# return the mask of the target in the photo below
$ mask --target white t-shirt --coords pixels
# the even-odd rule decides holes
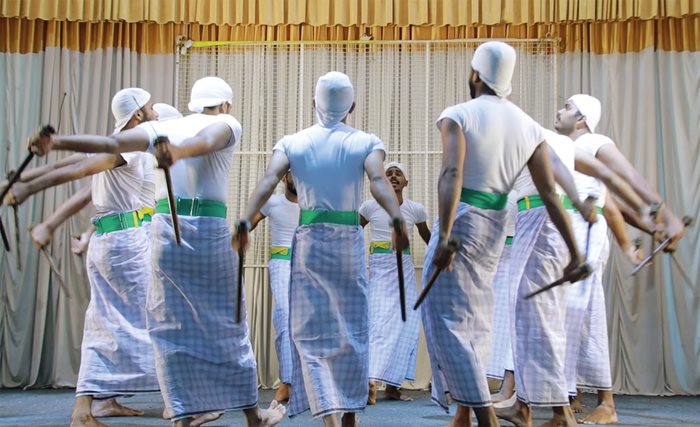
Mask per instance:
[[[467,144],[463,176],[463,187],[478,191],[500,194],[510,193],[517,177],[526,165],[536,148],[544,139],[540,125],[514,104],[505,99],[489,95],[482,95],[470,101],[449,107],[442,112],[437,121],[438,128],[442,118],[450,118],[460,126],[464,134]]]
[[[590,194],[598,196],[595,206],[604,207],[607,190],[606,186],[596,178],[578,172],[574,172],[574,176],[580,200],[585,200]],[[598,134],[584,134],[576,139],[574,143],[576,147],[585,151],[595,157],[601,146],[608,144],[615,144],[612,140],[606,136]]]
[[[144,180],[142,161],[144,153],[140,152],[121,153],[126,163],[116,168],[104,171],[92,176],[92,202],[96,209],[95,218],[137,210],[143,207],[143,203],[141,197]]]
[[[344,124],[340,123],[330,128],[314,125],[295,134],[283,137],[272,149],[282,151],[288,157],[297,192],[300,209],[308,210],[357,211],[362,201],[362,193],[364,182],[364,160],[373,150],[385,150],[384,144],[377,136],[360,131]]]
[[[384,208],[375,200],[371,199],[364,202],[359,209],[359,214],[369,222],[370,228],[370,241],[385,241],[392,242],[392,233],[391,218]],[[405,225],[407,232],[411,233],[411,231],[416,224],[422,223],[427,221],[427,214],[423,205],[408,199],[404,198],[400,208],[405,221]]]
[[[242,132],[241,124],[232,116],[227,114],[212,115],[198,114],[193,114],[182,118],[159,122],[153,121],[140,124],[138,127],[147,131],[152,142],[148,152],[155,153],[154,140],[159,136],[167,136],[172,144],[177,146],[182,144],[185,139],[192,137],[208,126],[219,122],[226,123],[232,130],[231,138],[228,144],[223,148],[207,155],[182,159],[176,162],[170,170],[175,196],[187,199],[196,198],[219,201],[225,203],[227,198],[228,177],[233,158],[233,154]],[[156,199],[163,199],[167,197],[164,174],[158,171],[156,183]]]
[[[575,165],[575,144],[568,136],[562,135],[547,129],[542,129],[546,141],[558,156],[564,165],[573,173]],[[527,196],[537,195],[538,192],[535,186],[528,168],[524,168],[520,176],[518,176],[514,190],[517,195],[517,200]],[[558,184],[556,190],[558,194],[566,194]]]
[[[288,200],[284,194],[276,194],[271,196],[265,204],[260,210],[263,215],[269,218],[271,230],[271,246],[276,247],[291,247],[293,235],[299,223],[300,210],[298,204]]]
[[[143,179],[142,188],[139,196],[143,207],[155,208],[155,167],[156,159],[149,153],[142,153],[142,161]]]

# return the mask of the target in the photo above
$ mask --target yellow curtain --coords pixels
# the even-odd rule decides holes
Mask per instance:
[[[677,18],[700,13],[700,0],[471,0],[276,0],[55,0],[0,0],[0,16],[53,21],[72,21],[91,22],[104,21],[172,23],[192,23],[237,26],[257,25],[272,26],[306,24],[314,27],[363,25],[371,27],[401,26],[449,26],[454,27],[480,25],[529,24],[560,22],[647,20],[658,18]]]
[[[118,22],[77,22],[32,20],[17,18],[0,18],[0,52],[26,53],[43,51],[46,47],[59,46],[72,50],[88,51],[106,47],[125,47],[137,52],[152,54],[174,53],[176,39],[180,35],[192,40],[219,41],[297,41],[358,40],[364,34],[372,35],[375,40],[427,40],[477,38],[532,38],[555,37],[561,39],[560,48],[562,52],[581,51],[596,53],[637,52],[652,46],[657,49],[669,51],[700,51],[700,14],[681,18],[667,18],[651,20],[541,24],[515,24],[452,26],[409,26],[389,25],[381,27],[363,26],[332,26],[292,25],[269,26],[265,25],[226,25],[134,23]]]

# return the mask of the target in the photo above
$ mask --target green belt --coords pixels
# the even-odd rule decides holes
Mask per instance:
[[[508,194],[499,194],[483,192],[464,188],[462,188],[460,200],[462,202],[481,209],[498,210],[504,210],[507,204]]]
[[[226,205],[223,203],[218,201],[201,199],[186,199],[176,198],[177,214],[184,216],[198,216],[211,217],[226,218],[227,210]],[[157,201],[155,212],[163,214],[170,214],[170,209],[168,199],[161,199]]]
[[[291,260],[292,252],[290,247],[270,247],[270,259],[287,260]]]
[[[396,253],[392,248],[391,242],[385,241],[375,241],[370,243],[370,254],[378,253],[379,254],[383,254]],[[410,248],[406,248],[403,252],[405,254],[410,254]]]
[[[507,236],[505,241],[505,245],[508,246],[512,245],[513,241],[513,236]]]
[[[98,234],[103,234],[141,226],[143,222],[150,221],[152,210],[151,208],[143,208],[138,210],[117,214],[109,215],[95,219],[93,223]]]
[[[318,223],[330,223],[344,225],[359,225],[359,215],[357,211],[335,211],[313,210],[300,210],[300,218],[299,225],[308,225]]]
[[[544,203],[539,195],[534,195],[530,196],[526,196],[517,201],[518,211],[523,211],[540,207],[544,206]],[[563,195],[559,197],[564,208],[568,210],[575,210],[573,205],[570,200],[568,196]]]

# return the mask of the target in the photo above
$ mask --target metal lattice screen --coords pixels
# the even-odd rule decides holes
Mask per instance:
[[[229,221],[233,222],[240,214],[252,190],[264,173],[273,145],[283,136],[315,124],[312,99],[317,78],[333,69],[350,75],[356,91],[356,107],[347,124],[379,136],[386,144],[388,151],[387,161],[399,161],[408,166],[410,183],[403,195],[425,205],[429,215],[429,227],[437,213],[437,179],[441,158],[441,142],[434,121],[445,107],[470,99],[468,83],[469,64],[476,47],[486,40],[459,40],[453,41],[241,43],[198,42],[180,53],[178,65],[178,108],[185,113],[191,86],[199,78],[211,75],[221,77],[231,85],[234,95],[233,114],[243,125],[242,140],[235,158],[229,184]],[[552,123],[557,104],[557,41],[552,39],[506,40],[518,53],[511,100],[546,127]],[[266,266],[269,231],[266,220],[264,230],[256,230],[246,261],[248,267]],[[412,250],[416,266],[421,267],[425,246],[414,229]],[[366,185],[365,198],[371,197]]]

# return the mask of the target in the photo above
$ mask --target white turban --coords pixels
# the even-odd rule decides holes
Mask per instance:
[[[128,123],[137,111],[148,103],[151,97],[150,93],[140,88],[125,88],[116,93],[112,99],[111,105],[111,109],[116,122],[114,132],[117,133]]]
[[[516,54],[514,49],[508,44],[498,41],[490,41],[482,44],[477,48],[472,59],[471,64],[472,69],[478,72],[480,79],[490,87],[495,92],[498,97],[507,97],[512,92],[511,82],[516,60]]]
[[[205,77],[196,81],[193,86],[191,92],[190,101],[188,105],[189,110],[193,112],[200,113],[207,107],[216,107],[226,102],[232,105],[233,96],[232,89],[223,79],[216,77]]]
[[[584,94],[576,94],[569,98],[568,102],[574,104],[580,113],[585,116],[585,122],[590,132],[594,134],[595,129],[601,118],[601,104],[599,100],[592,96]]]
[[[354,101],[354,89],[348,76],[340,72],[332,71],[319,78],[315,90],[315,108],[318,121],[325,127],[332,127],[346,117],[350,110]]]
[[[176,108],[168,104],[164,103],[157,103],[153,105],[153,109],[155,110],[158,115],[158,121],[166,121],[176,119],[184,117]]]
[[[396,168],[400,170],[406,179],[408,179],[407,169],[406,166],[398,162],[388,162],[385,166],[385,171],[387,171],[391,168]]]

